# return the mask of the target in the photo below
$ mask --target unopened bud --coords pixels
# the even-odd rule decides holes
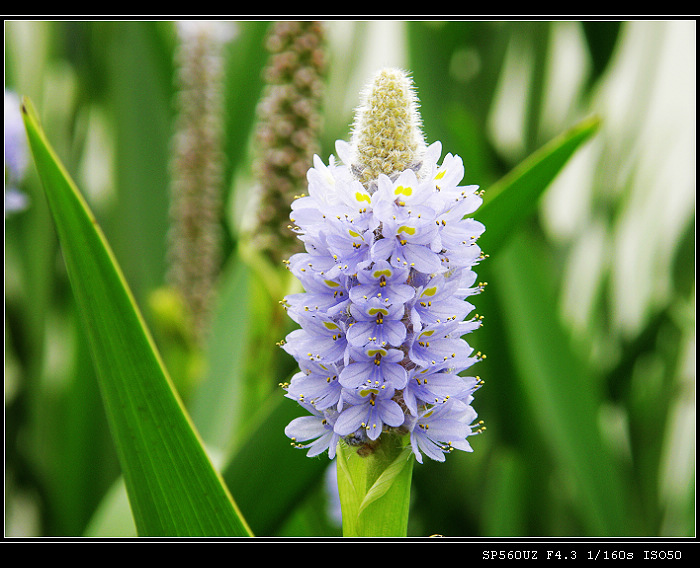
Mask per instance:
[[[387,68],[379,71],[361,96],[361,102],[356,112],[352,138],[353,160],[352,168],[360,180],[371,193],[375,189],[369,185],[382,174],[392,177],[408,168],[416,170],[420,168],[425,145],[422,131],[417,99],[412,81],[403,70],[392,68]]]

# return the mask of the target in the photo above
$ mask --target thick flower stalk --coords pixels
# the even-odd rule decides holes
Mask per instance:
[[[320,111],[323,97],[323,74],[325,70],[325,31],[322,23],[314,21],[279,21],[272,24],[266,44],[270,57],[264,72],[265,90],[257,110],[258,118],[256,141],[258,154],[255,167],[259,184],[258,193],[259,198],[257,223],[252,238],[253,245],[266,253],[275,264],[292,254],[302,250],[301,244],[289,227],[288,212],[294,197],[306,191],[306,172],[314,154],[318,152],[321,123]]]
[[[401,70],[385,69],[376,76],[357,112],[352,143],[336,142],[337,159],[331,156],[327,166],[316,155],[308,176],[308,194],[294,201],[290,218],[306,250],[289,258],[288,267],[304,286],[304,292],[288,295],[284,302],[289,316],[301,326],[286,337],[282,347],[297,360],[300,370],[286,386],[286,396],[299,402],[310,414],[293,420],[284,431],[295,446],[308,449],[309,457],[325,452],[333,459],[340,441],[357,448],[359,456],[371,454],[385,437],[405,440],[420,464],[424,455],[441,462],[453,450],[472,451],[467,439],[481,429],[471,402],[481,379],[462,374],[483,357],[462,338],[482,325],[479,315],[466,319],[474,308],[469,299],[483,289],[473,268],[484,258],[476,241],[485,227],[471,217],[483,201],[476,185],[459,186],[465,172],[461,158],[447,153],[440,163],[441,143],[424,145],[412,83]]]

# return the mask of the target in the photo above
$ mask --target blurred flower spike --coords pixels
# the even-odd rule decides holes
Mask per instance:
[[[323,76],[326,64],[325,30],[322,22],[308,21],[279,21],[272,23],[266,44],[270,57],[264,71],[265,89],[257,111],[258,120],[255,138],[257,153],[255,171],[259,186],[258,191],[259,205],[252,240],[255,247],[265,252],[275,264],[302,249],[295,234],[289,230],[288,210],[294,198],[306,190],[306,173],[313,155],[317,153],[322,122],[320,110],[323,102],[324,89]]]
[[[236,37],[237,24],[226,21],[186,20],[177,22],[176,77],[176,124],[173,140],[173,154],[171,166],[171,179],[170,224],[168,238],[168,280],[186,306],[194,327],[194,340],[202,344],[208,332],[212,296],[221,261],[221,229],[223,174],[224,163],[223,144],[224,103],[223,98],[224,64],[223,50],[228,42]]]
[[[281,346],[298,361],[300,369],[285,386],[287,396],[309,411],[309,415],[294,419],[284,431],[295,446],[308,449],[307,455],[314,456],[326,452],[333,459],[339,439],[351,445],[371,448],[387,430],[407,436],[416,459],[422,463],[424,455],[441,462],[451,450],[472,451],[467,438],[483,430],[471,405],[480,377],[461,374],[484,357],[462,338],[482,325],[478,314],[466,319],[474,308],[468,299],[484,289],[473,269],[484,256],[476,242],[485,227],[471,217],[483,201],[477,185],[459,186],[465,171],[460,157],[447,153],[441,161],[441,142],[425,145],[412,81],[401,69],[382,69],[364,93],[357,111],[351,143],[336,141],[337,157],[331,156],[327,165],[316,155],[308,175],[308,194],[293,201],[290,219],[306,250],[291,256],[286,265],[304,286],[304,292],[289,295],[283,300],[289,316],[301,326],[286,337]]]

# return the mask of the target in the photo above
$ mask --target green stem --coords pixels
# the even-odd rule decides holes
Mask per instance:
[[[365,446],[358,448],[352,447],[341,441],[338,446],[337,455],[337,473],[343,523],[343,537],[384,537],[407,536],[407,531],[412,473],[414,459],[404,436],[384,433],[372,447]]]

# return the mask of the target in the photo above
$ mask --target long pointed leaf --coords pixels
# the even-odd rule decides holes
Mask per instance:
[[[599,119],[594,117],[585,119],[567,131],[552,140],[525,160],[486,191],[483,202],[475,217],[486,226],[487,230],[480,239],[480,244],[485,251],[491,253],[506,242],[511,234],[515,234],[515,228],[535,210],[540,196],[554,179],[577,149],[596,132],[599,126]]]
[[[138,534],[142,536],[251,535],[223,481],[213,467],[171,383],[107,242],[85,202],[48,142],[30,102],[26,98],[21,107],[32,152],[56,226],[67,270],[82,322],[86,329],[110,426],[122,468]]]
[[[237,447],[222,474],[229,487],[236,489],[237,502],[247,521],[257,535],[266,536],[274,535],[293,511],[296,505],[303,500],[322,478],[330,462],[321,458],[309,459],[304,452],[292,451],[289,440],[284,434],[284,428],[290,421],[298,416],[298,405],[275,392],[259,411],[259,415],[251,421],[250,429]]]
[[[533,409],[536,420],[553,455],[561,466],[563,473],[575,486],[581,501],[580,509],[590,535],[622,536],[630,529],[632,517],[624,488],[627,480],[611,454],[600,431],[599,414],[604,395],[594,372],[575,352],[565,330],[561,325],[551,295],[553,275],[547,270],[545,249],[537,245],[537,241],[521,232],[493,261],[495,266],[493,277],[495,291],[499,296],[503,319],[507,321],[508,345],[512,346],[514,363],[521,377],[523,391]]]

